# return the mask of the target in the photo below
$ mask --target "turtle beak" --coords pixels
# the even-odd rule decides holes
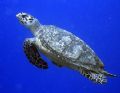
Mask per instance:
[[[19,14],[16,14],[17,19],[20,21],[21,21],[22,17],[22,13],[17,13]]]
[[[16,14],[16,16],[19,20],[26,17],[27,15],[27,13],[22,13],[24,12]]]
[[[15,15],[17,16],[16,17],[19,19],[21,19],[23,14],[24,13],[19,13]]]
[[[18,14],[16,14],[17,19],[18,18],[20,14],[19,12]]]
[[[21,13],[16,14],[17,19],[21,22],[20,23],[24,24],[25,22],[26,24],[27,15],[29,14],[25,13],[21,12]]]

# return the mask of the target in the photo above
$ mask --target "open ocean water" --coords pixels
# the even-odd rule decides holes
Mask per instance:
[[[16,18],[16,14],[20,12],[25,12],[29,13],[34,16],[37,17],[42,24],[51,24],[65,29],[73,33],[77,36],[84,40],[97,54],[101,59],[105,65],[105,69],[111,73],[119,75],[120,73],[120,0],[0,0],[0,93],[120,93],[120,77],[112,78],[108,78],[108,83],[102,85],[93,83],[87,79],[77,72],[73,70],[66,68],[67,67],[60,68],[51,63],[52,62],[43,55],[43,57],[48,63],[49,69],[45,70],[39,69],[29,63],[23,51],[23,43],[26,38],[32,37],[31,32],[20,24]]]

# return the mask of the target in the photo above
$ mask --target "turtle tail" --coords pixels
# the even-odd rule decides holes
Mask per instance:
[[[94,82],[99,84],[103,84],[108,82],[107,81],[106,75],[105,75],[101,73],[97,73],[87,70],[82,70],[80,71],[82,75]]]
[[[102,71],[103,74],[107,76],[116,77],[118,76],[113,74],[112,74],[106,71]]]

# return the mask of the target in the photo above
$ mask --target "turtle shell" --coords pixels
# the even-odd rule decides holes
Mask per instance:
[[[60,28],[53,26],[43,26],[43,30],[39,33],[38,37],[41,41],[43,46],[45,47],[52,52],[52,56],[53,54],[54,58],[57,58],[58,56],[58,60],[54,60],[52,57],[52,60],[60,62],[61,60],[64,63],[68,63],[72,65],[73,64],[79,67],[80,66],[81,66],[88,69],[93,69],[93,71],[96,67],[103,67],[103,64],[100,59],[96,56],[94,52],[86,43],[76,36],[69,32]]]

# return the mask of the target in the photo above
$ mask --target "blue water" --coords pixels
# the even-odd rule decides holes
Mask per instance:
[[[25,38],[32,37],[32,35],[30,31],[22,26],[15,17],[16,13],[22,12],[26,12],[31,14],[38,18],[42,24],[52,24],[60,27],[70,31],[87,42],[88,45],[91,46],[105,64],[105,69],[110,72],[119,75],[120,71],[120,13],[120,0],[0,0],[0,50],[0,93],[120,93],[120,77],[114,78],[108,78],[108,83],[104,85],[95,84],[90,81],[77,72],[70,69],[64,67],[60,68],[51,63],[50,60],[43,56],[43,58],[47,61],[49,65],[49,69],[45,70],[39,69],[30,64],[27,59],[23,51],[23,42]]]

